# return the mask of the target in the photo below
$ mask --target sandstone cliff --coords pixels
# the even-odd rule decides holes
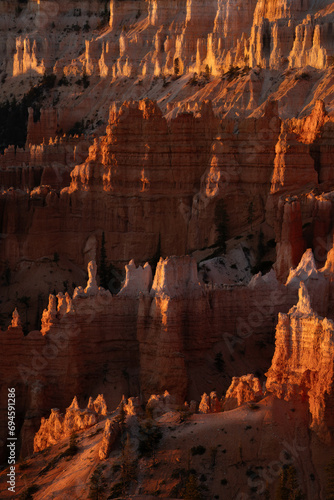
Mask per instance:
[[[288,314],[280,314],[276,331],[276,346],[271,368],[267,374],[267,390],[273,393],[278,397],[290,400],[302,399],[308,401],[310,414],[312,418],[311,427],[323,440],[330,442],[332,438],[333,424],[333,344],[334,326],[331,320],[317,316],[312,309],[309,296],[304,284],[300,284],[298,304],[291,309]]]

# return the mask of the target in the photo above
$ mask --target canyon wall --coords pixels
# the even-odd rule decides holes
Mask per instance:
[[[88,394],[95,396],[103,392],[108,405],[115,406],[124,394],[141,396],[144,401],[153,393],[168,391],[180,401],[197,399],[214,384],[220,393],[226,390],[233,375],[254,371],[264,372],[268,367],[267,361],[273,352],[274,323],[279,311],[287,311],[296,300],[296,288],[286,289],[274,279],[265,279],[259,276],[249,286],[203,287],[198,282],[196,262],[191,257],[174,257],[159,261],[152,286],[149,266],[136,269],[132,262],[127,268],[127,277],[120,294],[112,296],[109,291],[97,287],[95,263],[88,265],[89,277],[86,289],[80,287],[75,290],[72,298],[67,294],[50,295],[48,308],[43,312],[41,329],[24,336],[16,311],[11,326],[1,336],[3,358],[0,364],[3,401],[6,387],[16,387],[18,403],[18,427],[22,428],[22,454],[31,452],[31,440],[41,419],[53,406],[62,410],[69,405],[75,393],[80,402],[86,402]],[[220,351],[225,365],[222,370],[215,365],[215,356]],[[2,418],[1,437],[5,431],[5,418]]]
[[[286,285],[279,284],[273,271],[265,276],[256,275],[247,286],[204,286],[199,284],[196,263],[192,257],[175,257],[159,260],[153,282],[149,264],[137,269],[132,261],[126,268],[127,275],[122,289],[116,296],[97,286],[96,265],[93,261],[88,265],[88,280],[86,288],[76,287],[72,298],[67,294],[50,295],[48,308],[43,312],[41,331],[23,335],[18,312],[14,312],[11,327],[0,336],[2,344],[1,377],[4,382],[2,393],[8,385],[16,388],[18,401],[18,421],[22,436],[22,454],[29,453],[33,436],[41,420],[52,406],[64,411],[75,393],[81,403],[87,404],[88,393],[95,397],[103,391],[108,405],[115,407],[124,395],[138,396],[145,401],[154,393],[162,393],[168,390],[180,404],[186,399],[199,401],[204,392],[209,393],[213,386],[220,395],[228,389],[232,377],[254,372],[261,378],[268,367],[273,352],[274,330],[278,315],[279,319],[276,331],[276,351],[268,373],[267,390],[281,397],[295,398],[305,384],[304,394],[317,401],[313,405],[324,407],[323,413],[314,419],[314,428],[318,432],[328,412],[326,396],[322,396],[324,383],[326,392],[332,376],[329,370],[327,379],[321,375],[328,369],[327,362],[332,354],[329,340],[331,319],[319,320],[317,314],[321,313],[332,319],[334,315],[329,297],[333,297],[333,276],[330,256],[323,270],[317,271],[312,253],[309,249],[297,268],[291,272]],[[317,366],[302,368],[305,362],[299,355],[309,349],[313,350],[308,358]],[[313,334],[311,344],[307,336],[312,324],[313,329],[321,328],[328,333]],[[297,326],[301,345],[293,347]],[[297,292],[301,285],[299,305],[288,311],[297,300]],[[309,373],[320,372],[316,377],[301,375],[305,370]],[[316,380],[322,381],[319,387],[314,385]],[[292,340],[281,339],[292,335]],[[1,435],[5,432],[4,420]],[[217,353],[222,363],[217,362]]]
[[[98,73],[101,77],[151,73],[156,74],[173,72],[174,62],[178,58],[180,73],[204,71],[206,64],[210,67],[213,74],[220,74],[222,67],[226,72],[230,65],[235,65],[276,69],[284,65],[295,68],[309,65],[319,69],[326,68],[334,49],[331,37],[331,26],[333,15],[329,0],[313,5],[300,0],[272,2],[249,0],[245,3],[219,0],[196,1],[156,1],[112,0],[106,12],[104,6],[96,2],[88,6],[88,2],[59,3],[53,9],[30,2],[18,19],[30,16],[31,23],[39,26],[39,32],[18,36],[15,41],[9,36],[3,52],[12,58],[12,73],[15,77],[28,71],[42,74],[56,64],[58,72],[63,67],[67,74],[78,68],[78,61],[68,60],[72,53],[71,47],[64,45],[54,34],[56,29],[67,29],[77,44],[82,36],[86,48],[84,66],[88,74]],[[91,39],[84,34],[100,25],[109,21],[109,29],[105,29],[101,36]],[[65,54],[56,61],[56,54],[59,50]]]
[[[213,112],[212,103],[206,101],[190,110],[181,108],[175,113],[174,107],[166,117],[156,102],[147,99],[139,102],[128,101],[119,106],[115,103],[111,106],[106,134],[96,138],[72,137],[50,138],[48,144],[32,145],[25,151],[8,148],[1,160],[0,179],[5,189],[1,194],[1,232],[6,235],[0,250],[2,263],[8,260],[13,268],[23,256],[34,260],[58,251],[81,266],[86,265],[85,252],[88,240],[94,239],[99,250],[102,232],[106,235],[108,258],[121,267],[135,255],[137,261],[143,263],[157,255],[181,255],[200,249],[224,245],[226,241],[255,231],[262,235],[264,247],[270,240],[276,240],[276,272],[281,281],[286,280],[290,267],[297,266],[306,247],[312,248],[318,263],[323,265],[332,243],[332,184],[330,164],[332,142],[328,134],[332,123],[322,102],[318,101],[312,113],[305,118],[280,121],[277,103],[267,102],[246,119],[221,119]],[[7,191],[11,187],[33,191]],[[34,136],[32,123],[29,127],[29,138]],[[37,191],[32,188],[40,184],[47,187]],[[22,215],[20,206],[26,207]]]

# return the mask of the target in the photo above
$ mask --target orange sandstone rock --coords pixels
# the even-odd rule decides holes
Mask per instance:
[[[308,401],[310,413],[312,417],[311,429],[315,431],[321,439],[331,443],[333,426],[333,375],[333,352],[334,326],[331,320],[317,316],[312,309],[309,296],[305,285],[301,282],[298,304],[291,309],[288,314],[280,314],[276,330],[276,347],[271,367],[267,374],[267,390],[280,398],[292,401],[301,399]]]

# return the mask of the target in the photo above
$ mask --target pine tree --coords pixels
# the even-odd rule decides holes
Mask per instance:
[[[190,474],[188,480],[186,484],[185,491],[183,498],[185,500],[201,500],[201,495],[199,489],[198,482],[196,477],[194,474]]]
[[[224,204],[224,200],[220,199],[217,203],[215,211],[215,222],[217,230],[218,235],[216,243],[218,245],[222,248],[223,253],[227,252],[226,251],[226,242],[228,239],[228,228],[229,218]]]
[[[127,437],[122,451],[121,468],[121,479],[123,486],[124,490],[132,480],[136,479],[136,463],[133,459],[133,453],[131,441],[129,433],[127,433]]]
[[[101,246],[100,257],[99,274],[100,280],[100,284],[103,288],[108,289],[108,273],[106,256],[105,241],[105,234],[103,231],[102,236]]]
[[[102,494],[105,488],[103,482],[104,480],[102,472],[99,466],[98,466],[90,478],[90,487],[89,494],[88,498],[91,500],[98,500],[102,498]]]
[[[205,71],[204,76],[207,81],[210,81],[211,75],[211,70],[208,64],[207,64],[205,68]]]
[[[279,480],[279,485],[276,492],[276,500],[303,500],[304,496],[298,484],[297,477],[297,473],[296,468],[292,465],[283,468]]]
[[[179,58],[176,58],[174,61],[174,73],[177,77],[179,75],[180,71],[180,67]]]
[[[326,500],[334,500],[334,458],[332,458],[325,469],[326,471],[327,478],[326,479]]]

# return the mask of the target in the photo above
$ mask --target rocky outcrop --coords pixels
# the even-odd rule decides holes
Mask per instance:
[[[214,391],[209,395],[205,393],[202,395],[201,400],[199,404],[199,408],[198,409],[199,413],[216,413],[221,411],[222,410],[222,406],[221,402],[217,396],[217,393]]]
[[[125,281],[118,295],[121,296],[138,296],[140,292],[147,293],[150,291],[152,284],[152,271],[151,267],[147,262],[144,267],[138,266],[138,269],[132,259],[129,264],[125,268],[126,272],[126,276]]]
[[[168,391],[164,391],[166,392],[162,395],[151,395],[147,403],[146,408],[146,412],[151,414],[153,418],[159,417],[171,411],[175,410],[178,407],[175,403],[175,398],[170,395]]]
[[[182,114],[168,122],[155,102],[146,100],[139,103],[124,103],[119,110],[112,108],[107,134],[91,146],[87,160],[74,168],[71,174],[72,181],[69,187],[62,190],[60,195],[51,192],[43,199],[41,208],[35,207],[27,193],[17,193],[18,203],[29,207],[25,212],[26,223],[20,223],[15,213],[7,213],[9,195],[3,193],[3,208],[5,212],[1,230],[8,235],[1,250],[4,260],[14,261],[13,238],[18,246],[18,253],[34,259],[54,253],[54,241],[57,241],[57,251],[82,265],[86,245],[93,232],[99,239],[105,231],[107,259],[123,265],[135,255],[137,261],[144,262],[154,257],[159,249],[159,255],[187,254],[188,228],[193,194],[198,189],[201,177],[209,160],[211,142],[219,127],[219,120],[215,117],[210,103],[204,103],[196,113]],[[48,237],[52,220],[52,238]],[[19,241],[24,241],[24,250]],[[22,229],[25,236],[21,239]]]
[[[266,202],[269,192],[274,159],[274,152],[280,128],[277,103],[273,102],[262,107],[256,115],[243,120],[227,120],[222,122],[222,131],[212,144],[210,163],[202,178],[200,190],[193,200],[189,232],[191,248],[201,248],[215,243],[219,237],[219,229],[213,227],[211,220],[225,228],[220,230],[230,237],[238,235],[250,225],[259,224],[263,219],[263,206]]]
[[[301,283],[299,291],[299,303],[291,309],[288,314],[280,314],[276,330],[276,346],[272,364],[267,374],[267,390],[278,397],[291,401],[303,399],[307,401],[312,419],[310,428],[315,431],[321,439],[327,442],[331,442],[334,422],[333,417],[333,365],[333,351],[334,325],[332,321],[315,314],[311,306],[310,299],[305,285]]]
[[[257,401],[263,397],[263,393],[262,386],[258,378],[252,374],[248,374],[240,377],[233,377],[232,382],[226,393],[225,398],[223,404],[223,409],[226,411],[234,409],[246,402],[252,402]]]
[[[40,428],[34,439],[34,452],[40,451],[75,433],[86,429],[96,424],[101,418],[106,416],[106,405],[102,395],[99,395],[94,402],[90,401],[86,409],[80,410],[76,396],[73,400],[71,404],[66,410],[65,415],[62,415],[58,409],[52,409],[49,419],[42,418]]]
[[[279,202],[279,210],[282,220],[281,233],[278,237],[277,252],[277,258],[275,264],[275,270],[279,279],[284,280],[286,279],[289,269],[294,268],[298,265],[305,250],[305,241],[303,237],[302,224],[302,216],[299,202],[296,198],[290,197],[284,202]]]
[[[77,287],[72,297],[68,294],[50,295],[48,307],[43,311],[41,332],[31,332],[25,337],[20,327],[11,328],[0,336],[3,347],[0,368],[1,379],[6,381],[1,393],[4,397],[5,386],[16,387],[19,403],[16,411],[23,422],[24,439],[27,445],[22,454],[30,453],[28,446],[39,425],[41,417],[45,417],[50,408],[56,407],[63,411],[70,404],[69,396],[76,393],[79,401],[84,401],[88,392],[95,395],[103,392],[109,404],[116,405],[123,395],[142,395],[147,401],[152,394],[161,394],[168,390],[175,398],[175,404],[182,404],[186,400],[199,400],[201,393],[211,390],[213,382],[220,393],[226,392],[228,381],[215,365],[215,355],[221,351],[225,372],[241,375],[247,370],[267,369],[272,353],[271,340],[274,334],[275,319],[279,310],[287,312],[296,299],[296,289],[279,284],[276,279],[258,276],[247,286],[206,287],[199,285],[195,259],[188,257],[174,257],[159,261],[154,284],[149,292],[140,272],[132,283],[131,293],[122,293],[112,296],[109,291],[96,287],[94,263],[89,264],[88,285],[84,288]],[[253,354],[244,357],[239,353],[247,351]],[[88,409],[92,409],[92,402],[88,402]]]
[[[120,433],[120,428],[117,418],[108,419],[105,424],[103,436],[100,448],[99,449],[99,456],[100,460],[104,460],[104,459],[108,458],[114,444]]]
[[[287,286],[299,289],[302,283],[307,288],[313,310],[320,316],[325,316],[332,313],[329,309],[329,294],[330,280],[325,275],[323,271],[317,269],[316,263],[311,249],[308,249],[304,254],[299,264],[295,269],[291,269],[286,284]]]

